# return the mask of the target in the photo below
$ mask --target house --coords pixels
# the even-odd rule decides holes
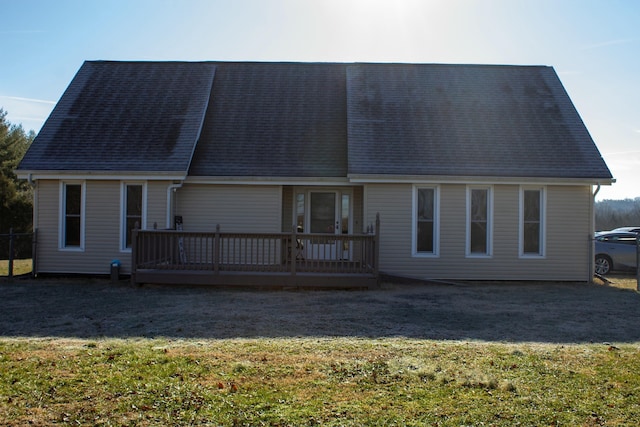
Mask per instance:
[[[553,68],[544,66],[346,63],[151,62],[85,61],[61,98],[16,171],[34,185],[34,226],[38,231],[38,273],[108,274],[112,259],[119,259],[124,273],[134,273],[139,280],[186,282],[189,274],[197,275],[196,283],[252,282],[251,274],[273,275],[272,284],[299,273],[293,284],[331,282],[331,275],[322,275],[328,268],[336,276],[385,274],[418,279],[533,280],[588,281],[592,276],[592,247],[594,191],[615,181]],[[373,230],[379,214],[379,231]]]

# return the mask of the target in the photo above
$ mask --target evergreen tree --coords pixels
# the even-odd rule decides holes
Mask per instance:
[[[32,227],[32,189],[28,182],[18,179],[14,171],[35,137],[35,132],[31,131],[26,133],[21,125],[13,125],[6,120],[6,112],[0,107],[0,234],[7,234],[12,227],[15,232],[30,232]]]

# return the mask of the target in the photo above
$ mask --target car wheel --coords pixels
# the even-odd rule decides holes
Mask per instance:
[[[595,270],[596,274],[602,275],[606,275],[611,271],[612,267],[612,262],[610,258],[606,256],[602,255],[598,255],[595,259]]]

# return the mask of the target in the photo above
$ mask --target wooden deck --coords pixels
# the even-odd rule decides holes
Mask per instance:
[[[152,283],[293,287],[335,287],[339,288],[362,287],[376,287],[378,282],[377,257],[377,233],[350,235],[284,233],[224,233],[218,228],[214,233],[188,232],[169,230],[135,230],[133,234],[132,257],[132,280],[133,284]]]

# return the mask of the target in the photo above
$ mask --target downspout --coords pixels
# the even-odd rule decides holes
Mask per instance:
[[[166,229],[171,229],[172,227],[171,221],[172,219],[173,194],[177,191],[177,189],[182,187],[184,181],[180,181],[182,182],[169,184],[167,190],[167,196],[166,219]]]
[[[38,273],[37,258],[37,240],[38,218],[38,190],[37,181],[33,179],[33,174],[28,172],[27,178],[28,184],[32,187],[33,191],[32,210],[32,231],[33,235],[32,240],[32,276],[36,278]]]
[[[32,217],[32,228],[34,232],[38,227],[37,219],[38,217],[37,212],[38,214],[38,204],[37,189],[38,189],[37,185],[37,181],[34,181],[33,178],[32,173],[28,173],[27,180],[29,184],[33,189],[33,203],[32,210],[33,208]]]
[[[592,195],[590,206],[591,214],[591,220],[590,235],[588,236],[589,248],[589,257],[588,264],[589,268],[588,275],[588,282],[592,282],[595,273],[594,266],[594,248],[595,250],[594,236],[593,234],[595,230],[595,198],[599,192],[602,184],[598,183],[595,191]]]

